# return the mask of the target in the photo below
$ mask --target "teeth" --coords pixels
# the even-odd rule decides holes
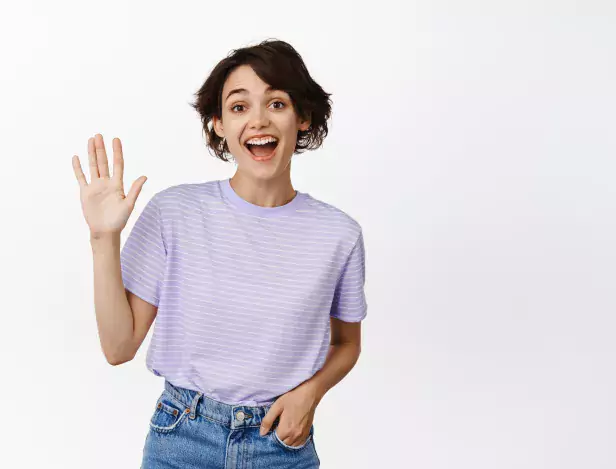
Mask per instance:
[[[250,140],[246,142],[246,144],[259,145],[263,145],[267,143],[274,142],[278,140],[274,137],[266,137],[264,138],[258,138],[250,139]]]

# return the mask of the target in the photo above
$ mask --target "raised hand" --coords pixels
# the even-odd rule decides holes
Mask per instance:
[[[112,142],[114,158],[113,163],[113,174],[110,178],[108,162],[102,135],[98,134],[88,140],[88,155],[89,161],[90,183],[88,184],[81,168],[79,157],[75,154],[72,159],[72,166],[80,187],[80,195],[82,210],[92,238],[99,238],[107,235],[119,233],[124,228],[133,209],[137,198],[147,178],[143,175],[133,182],[128,194],[124,195],[123,178],[124,162],[120,138],[114,138]]]

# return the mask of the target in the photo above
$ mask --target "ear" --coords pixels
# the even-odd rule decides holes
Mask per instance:
[[[311,123],[310,119],[305,120],[301,120],[300,118],[298,126],[298,130],[303,131],[305,131],[310,127]]]
[[[217,135],[217,136],[221,138],[224,137],[224,132],[221,120],[217,117],[215,115],[212,119],[212,121],[213,129]]]

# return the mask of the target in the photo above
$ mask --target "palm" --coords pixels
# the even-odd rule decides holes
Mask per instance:
[[[136,200],[146,179],[145,177],[141,177],[134,182],[129,193],[125,195],[122,181],[124,164],[120,139],[115,138],[113,142],[114,159],[113,176],[109,177],[109,169],[102,135],[98,134],[88,141],[89,164],[91,183],[87,183],[84,176],[77,156],[73,156],[73,166],[75,174],[80,184],[80,197],[83,214],[93,236],[98,236],[106,234],[119,233],[124,228],[133,209]]]
[[[127,202],[122,189],[116,186],[113,180],[104,178],[99,178],[81,190],[81,201],[83,213],[90,230],[94,233],[117,232],[122,230],[126,224],[132,210]]]

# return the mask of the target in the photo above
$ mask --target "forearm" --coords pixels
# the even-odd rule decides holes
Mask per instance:
[[[94,297],[96,320],[103,352],[109,363],[117,364],[129,359],[134,328],[133,317],[122,280],[120,261],[120,233],[90,240],[93,254]]]
[[[357,362],[361,350],[359,345],[352,343],[341,343],[339,344],[331,344],[323,367],[308,380],[308,384],[313,387],[318,403],[325,394],[325,393],[339,382],[347,375]]]

